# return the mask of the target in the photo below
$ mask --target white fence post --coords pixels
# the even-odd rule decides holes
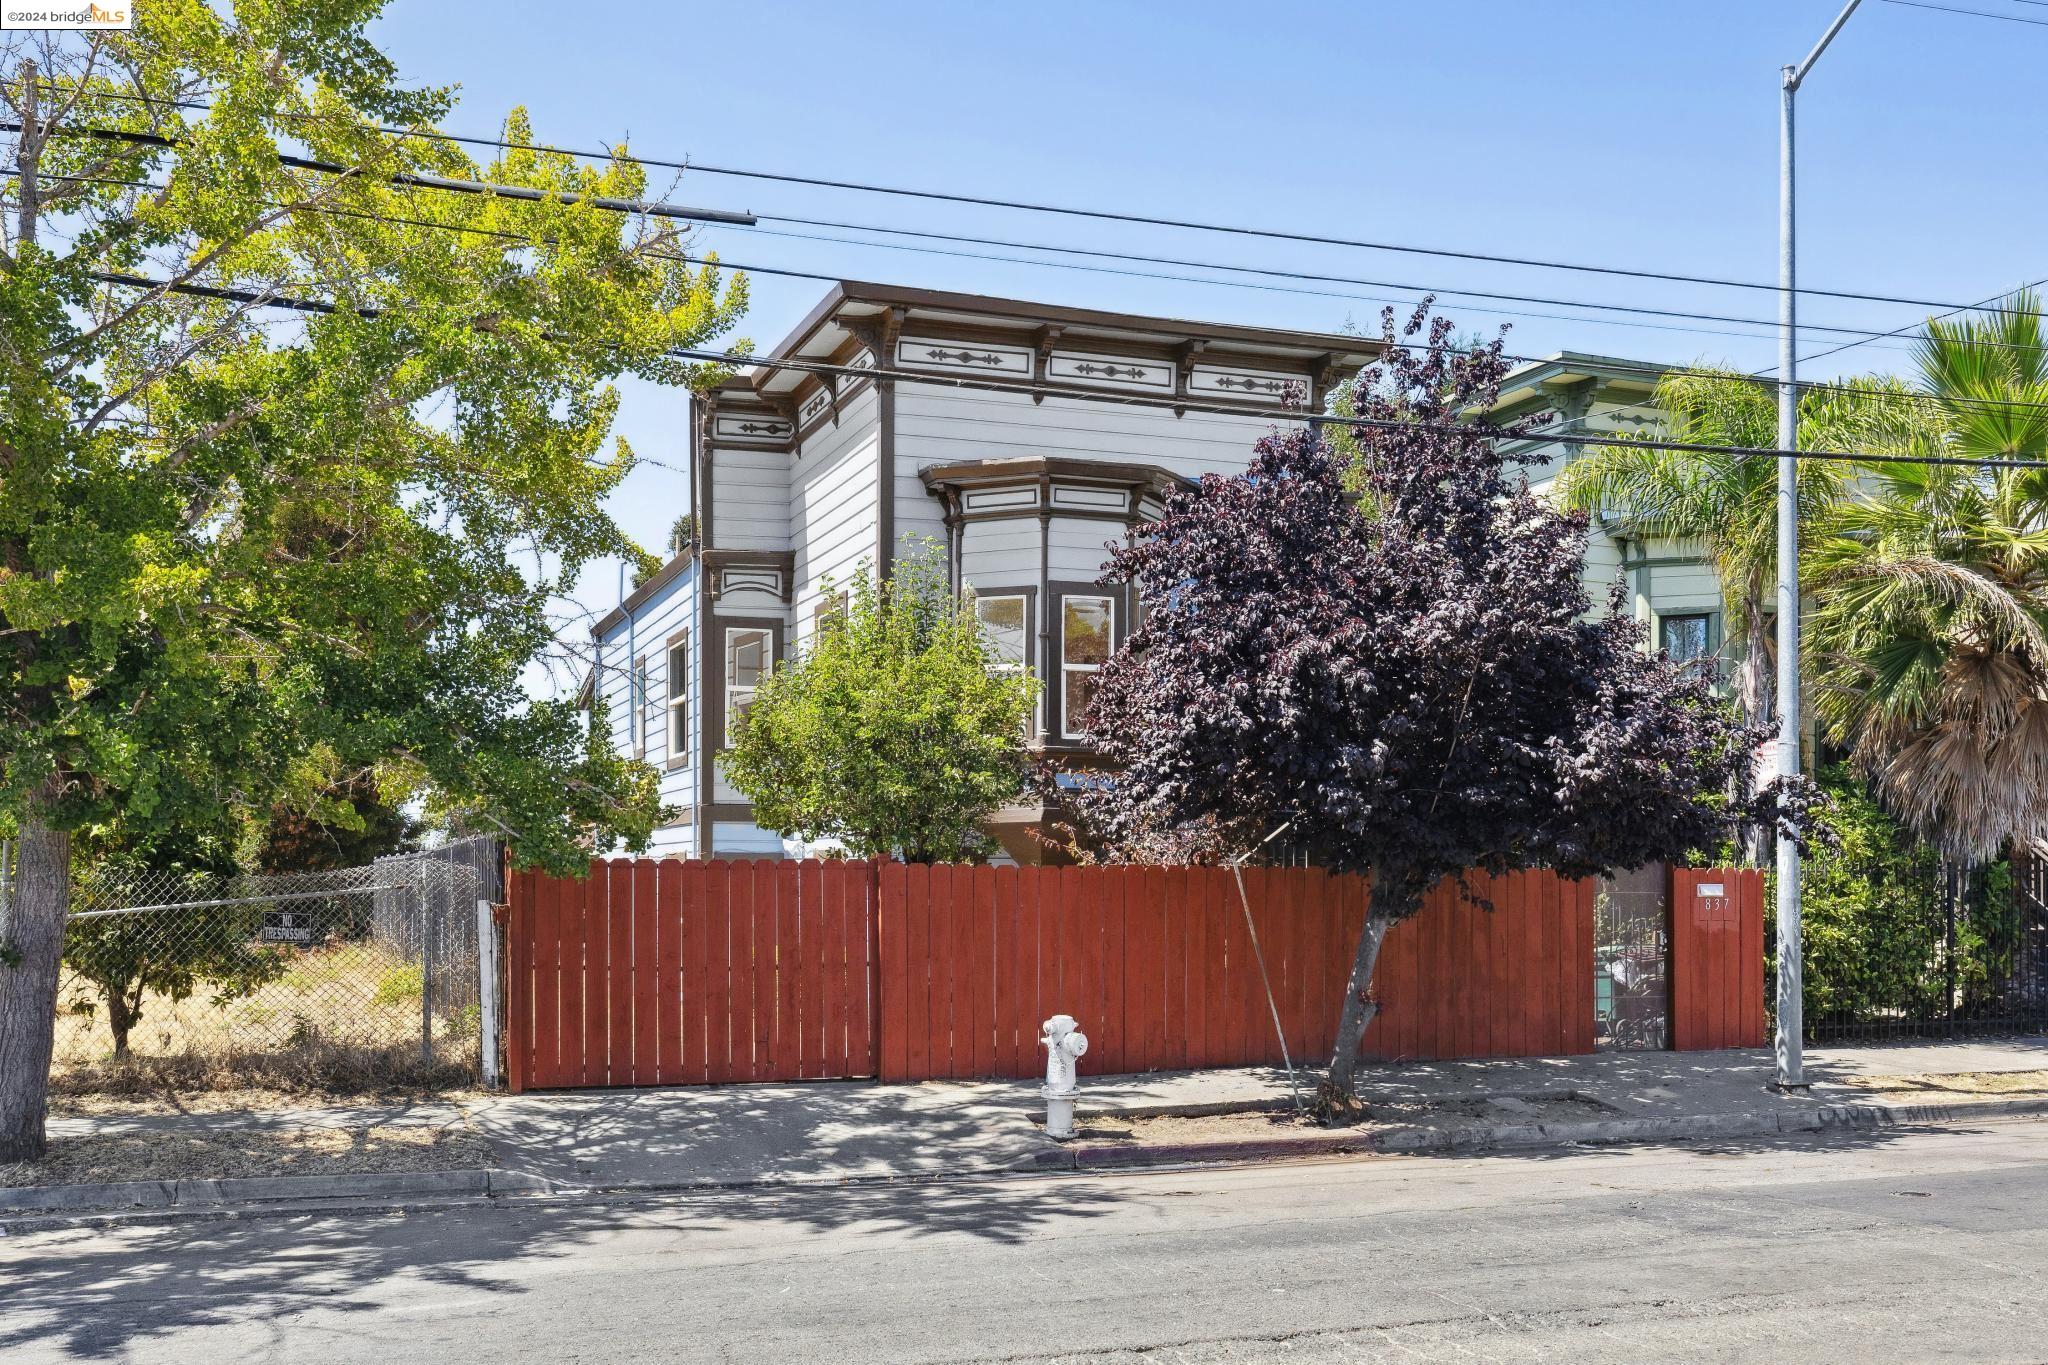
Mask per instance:
[[[498,945],[491,901],[480,897],[476,903],[479,976],[481,1074],[485,1088],[497,1088],[499,1081]]]

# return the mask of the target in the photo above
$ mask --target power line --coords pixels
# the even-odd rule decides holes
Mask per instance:
[[[1019,211],[1303,243],[1428,256],[1504,265],[1778,293],[1780,286],[1765,282],[1412,245],[1116,211],[1066,206],[756,170],[634,154],[628,149],[594,151],[427,130],[365,124],[366,130],[390,137],[422,139],[591,160],[631,159],[641,166]],[[1951,302],[1865,292],[1800,286],[1793,292],[1809,296],[1937,309],[1957,307]],[[201,101],[170,100],[125,92],[103,91],[100,96],[204,112],[214,107]],[[303,121],[319,121],[312,115],[281,115]]]
[[[1143,271],[1063,261],[1053,261],[778,230],[756,226],[740,230],[765,235],[967,259],[1106,274],[1121,277],[1179,282],[1379,304],[1397,301],[1342,292],[1265,283]],[[1760,327],[1776,326],[1771,320],[1628,305],[1364,280],[1355,282],[1394,290],[1485,300],[1523,300],[1563,307],[1627,313],[1642,316],[1721,321]],[[1494,315],[1658,330],[1750,340],[1767,339],[1768,333],[1735,332],[1718,329],[1493,307],[1484,310]],[[1195,267],[1293,279],[1349,279],[1274,268],[1192,262]],[[1898,333],[1806,322],[1798,330],[1855,336],[1865,344],[1884,340]],[[1022,249],[1145,261],[1180,262],[1136,254],[1020,243]],[[890,228],[867,230],[972,242],[979,239]],[[772,215],[756,215],[764,221],[793,221]]]
[[[1972,410],[2048,410],[2048,403],[2008,399],[1978,399],[1965,396],[1949,396],[1908,390],[1886,396],[1962,407]],[[2002,291],[1972,306],[1956,308],[1936,315],[1927,321],[1944,320],[1962,313],[1990,307],[2009,295]],[[1847,342],[1801,357],[1802,363],[1827,357],[1867,344],[1860,340]],[[1800,381],[1798,386],[1804,390],[1859,392],[1854,386]],[[1609,414],[1655,408],[1655,397],[1609,408]],[[1590,413],[1545,428],[1541,434],[1565,431],[1586,421]],[[1743,377],[1748,380],[1763,382],[1778,367],[1774,364]],[[1902,336],[1913,327],[1926,325],[1917,323],[1904,325],[1887,335]],[[2048,285],[2048,276],[2023,286],[2030,289]],[[2048,0],[2035,0],[2047,7]]]
[[[1925,0],[1884,0],[1885,3],[1925,10],[2026,24],[2037,26],[2048,27],[2048,21],[2015,15],[1930,3]],[[2017,0],[2026,4],[2029,0]]]
[[[1523,301],[1563,307],[1655,317],[1717,321],[1760,327],[1773,326],[1771,320],[1641,306],[1449,288],[1218,262],[1210,262],[906,229],[878,225],[846,224],[846,229],[1107,259],[1156,263],[1288,279],[1352,283],[1414,293],[1428,293],[1483,300]],[[1396,301],[1335,291],[1087,265],[814,234],[785,232],[735,221],[721,225],[770,235],[864,247],[1113,275],[1326,298],[1379,305]],[[1761,334],[1491,307],[1494,315],[1755,339]],[[1851,335],[1875,342],[1889,335],[1864,329],[1809,323],[1801,330]],[[776,215],[758,215],[760,220],[838,226],[828,221]],[[485,230],[393,218],[386,221],[457,230]],[[98,182],[161,189],[146,182],[108,180]],[[94,181],[95,177],[71,177],[52,172],[48,178]],[[308,204],[312,211],[342,213],[347,211]],[[467,186],[473,182],[447,182],[427,187]]]
[[[1346,427],[1356,430],[1425,430],[1498,439],[1522,439],[1521,434],[1477,424],[1430,423],[1306,413],[1298,408],[1223,405],[1184,398],[1114,393],[1035,381],[1019,383],[983,377],[956,376],[876,365],[860,367],[789,358],[774,358],[678,346],[663,353],[673,358],[722,365],[754,365],[803,373],[934,385],[972,391],[1001,392],[1288,423]],[[1574,438],[1574,444],[1671,450],[1677,452],[1806,459],[1864,464],[1948,465],[1976,468],[2048,469],[2048,461],[1932,456],[1896,456],[1870,453],[1662,441],[1590,435]],[[178,283],[116,272],[94,272],[94,277],[108,284],[162,290],[324,314],[351,313],[367,317],[381,317],[384,310],[341,305],[321,300],[289,299],[263,292]]]
[[[545,240],[508,230],[378,214],[332,206],[308,206],[311,211],[435,230],[486,236],[524,244],[537,244]],[[839,284],[842,275],[762,265],[656,250],[650,256],[685,264],[720,268],[741,272]],[[2048,403],[1936,395],[1908,390],[1883,395],[1888,398],[1978,410],[2013,410],[2048,409]],[[1600,366],[1654,380],[1674,371],[1686,372],[1687,368],[1614,359],[1600,359]],[[159,189],[152,182],[51,174],[51,179],[82,180],[141,189]],[[1802,380],[1800,388],[1810,391],[1829,391],[1860,395],[1869,392],[1848,384]],[[1526,364],[1558,363],[1555,358],[1503,352],[1504,359]],[[1627,411],[1654,407],[1654,398],[1617,406],[1609,411]],[[1570,419],[1565,425],[1541,428],[1532,438],[1566,430],[1579,419]],[[1766,372],[1733,378],[1761,379]],[[4,168],[0,175],[19,174],[15,168]],[[1941,316],[1970,310],[1962,307]],[[1361,344],[1371,343],[1371,338],[1360,337]],[[1986,303],[1993,302],[2003,295],[1995,295]],[[766,363],[755,358],[747,363]]]
[[[414,172],[391,172],[376,177],[396,186],[429,189],[524,201],[569,204],[583,203],[610,212],[729,225],[750,225],[755,221],[752,215],[724,210],[691,208],[654,201],[630,200],[571,192],[454,179]],[[181,145],[182,139],[121,129],[53,127],[53,131],[91,139],[170,149]],[[276,152],[272,155],[281,166],[346,177],[361,172],[363,168]],[[23,124],[0,121],[0,132],[24,133]]]
[[[387,215],[326,205],[308,205],[310,211],[428,229],[486,236],[524,244],[540,244],[544,239],[508,230]],[[837,283],[843,278],[835,274],[742,263],[683,253],[654,250],[648,253],[655,258],[742,272]],[[2048,409],[2048,403],[2008,399],[1981,399],[1964,396],[1946,396],[1906,390],[1882,395],[1887,398],[1980,410],[2009,410]],[[1658,379],[1675,370],[1684,372],[1688,367],[1602,359],[1602,367]],[[146,181],[50,174],[49,179],[86,181],[132,188],[157,190],[163,187]],[[1870,392],[1852,385],[1802,380],[1801,389],[1863,395]],[[1530,364],[1555,363],[1552,358],[1503,352],[1503,359]],[[1976,305],[1961,306],[1937,317],[1945,317],[1990,305],[2005,296],[1999,293]],[[1654,398],[1611,408],[1610,413],[1654,407]],[[1582,417],[1532,433],[1532,438],[1567,430]],[[1774,366],[1750,375],[1729,377],[1762,380]],[[2015,343],[1987,341],[1982,345],[2017,348]],[[18,168],[3,168],[0,175],[19,175]],[[1842,350],[1865,342],[1857,341],[1833,349]],[[1559,319],[1567,321],[1602,321],[1598,319]],[[1900,336],[1906,327],[1885,335]],[[2048,284],[2048,278],[2036,283]]]

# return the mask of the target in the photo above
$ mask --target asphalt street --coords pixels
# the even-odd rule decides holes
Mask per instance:
[[[12,1365],[49,1361],[432,1363],[455,1361],[1140,1362],[1457,1360],[2048,1360],[2048,1122],[2022,1120],[1953,1130],[1452,1158],[1373,1158],[1099,1177],[1037,1177],[672,1198],[634,1203],[514,1203],[413,1212],[286,1216],[16,1234],[0,1241],[0,1358]]]

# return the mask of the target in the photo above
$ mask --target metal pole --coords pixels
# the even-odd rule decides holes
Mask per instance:
[[[1799,723],[1798,460],[1791,455],[1779,459],[1777,499],[1777,716],[1776,776],[1796,776],[1799,771]],[[1776,843],[1778,959],[1777,984],[1776,1083],[1781,1087],[1803,1086],[1803,972],[1799,848],[1780,830]],[[1782,72],[1780,207],[1780,305],[1778,445],[1787,452],[1797,449],[1795,189],[1795,105],[1800,69],[1788,65]]]
[[[480,1003],[479,1031],[480,1072],[485,1088],[495,1089],[499,1086],[498,945],[492,902],[487,898],[479,897],[476,902]]]
[[[420,1051],[422,1064],[432,1064],[432,1050],[433,936],[426,887],[426,858],[422,855],[414,859],[414,883],[422,961],[422,990]]]
[[[1786,452],[1796,451],[1798,434],[1795,179],[1795,102],[1802,81],[1861,2],[1849,0],[1804,60],[1781,71],[1780,204],[1780,304],[1778,446]],[[1779,460],[1777,499],[1777,715],[1779,728],[1775,769],[1779,777],[1795,777],[1800,773],[1799,461],[1789,453]],[[1780,1088],[1803,1088],[1803,952],[1799,849],[1781,830],[1776,845],[1778,958],[1777,986],[1776,1083]]]

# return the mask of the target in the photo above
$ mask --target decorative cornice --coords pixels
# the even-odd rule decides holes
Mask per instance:
[[[1189,384],[1194,365],[1197,359],[1206,349],[1208,342],[1203,339],[1188,339],[1173,348],[1176,368],[1175,394],[1184,399],[1189,395]],[[1176,417],[1184,417],[1186,410],[1185,404],[1177,404],[1173,409]]]
[[[1047,324],[1039,328],[1034,343],[1034,361],[1033,378],[1036,383],[1042,384],[1047,381],[1049,364],[1052,351],[1065,329],[1060,326]],[[1034,406],[1041,405],[1045,396],[1042,392],[1033,392],[1032,399]]]
[[[719,600],[727,591],[729,575],[746,571],[773,573],[778,581],[775,590],[786,605],[793,599],[795,551],[776,551],[733,549],[703,550],[699,556],[707,575],[707,594],[714,601]]]

